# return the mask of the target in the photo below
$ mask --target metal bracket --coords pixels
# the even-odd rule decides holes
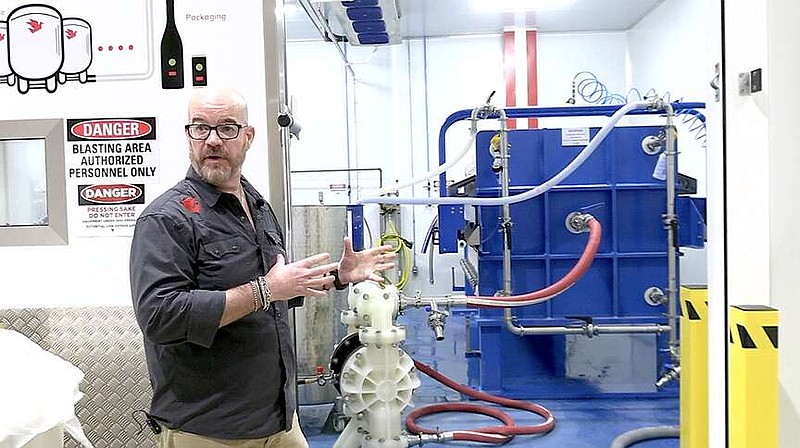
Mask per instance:
[[[747,96],[761,91],[763,87],[762,74],[762,69],[758,68],[751,71],[738,73],[738,87],[740,96]]]
[[[749,72],[743,72],[738,74],[738,88],[740,96],[746,96],[750,95],[750,76]]]
[[[714,70],[714,76],[710,82],[710,87],[714,90],[714,94],[715,102],[719,102],[720,100],[721,94],[720,77],[721,79],[720,62],[716,62]]]

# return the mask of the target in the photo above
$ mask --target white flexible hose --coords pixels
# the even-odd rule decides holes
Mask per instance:
[[[387,186],[374,193],[376,196],[380,196],[426,181],[439,175],[449,169],[453,166],[469,153],[476,139],[477,131],[475,127],[473,127],[470,132],[470,138],[460,153],[452,160],[441,165],[437,168],[405,182],[404,183]],[[358,203],[364,203],[363,200]],[[384,204],[389,202],[383,201]]]
[[[599,146],[623,116],[634,110],[651,107],[654,103],[646,101],[627,103],[611,116],[609,122],[600,130],[586,147],[563,169],[544,183],[524,193],[512,196],[495,198],[452,197],[411,198],[389,197],[373,197],[361,199],[358,203],[363,204],[371,203],[382,204],[402,204],[425,205],[433,204],[442,205],[457,205],[461,204],[468,205],[493,206],[518,203],[538,196],[548,191],[554,186],[558,184],[580,167],[585,161]]]

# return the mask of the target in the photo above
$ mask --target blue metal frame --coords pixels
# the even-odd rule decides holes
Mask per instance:
[[[555,326],[576,325],[571,315],[591,315],[597,324],[667,324],[661,310],[647,307],[643,300],[644,283],[661,286],[666,280],[666,240],[660,219],[663,207],[666,202],[664,182],[650,178],[653,160],[645,162],[640,151],[635,162],[616,160],[613,150],[587,161],[586,166],[541,197],[511,206],[515,216],[530,216],[535,223],[528,228],[516,228],[512,255],[516,268],[512,288],[515,294],[537,289],[565,273],[578,257],[584,238],[553,234],[558,225],[563,226],[563,216],[558,223],[553,216],[562,214],[561,206],[592,208],[600,202],[606,207],[589,211],[610,224],[589,279],[567,291],[566,296],[592,295],[594,289],[604,289],[599,294],[603,303],[563,300],[515,310],[517,324],[525,326]],[[501,310],[481,309],[473,315],[469,333],[473,346],[467,355],[470,384],[488,391],[514,397],[590,397],[603,395],[609,391],[596,390],[591,383],[565,377],[566,336],[532,336],[520,338],[506,331]],[[516,162],[511,167],[511,194],[526,191],[553,174],[554,167],[562,167],[580,148],[545,151],[556,156],[543,156],[541,147],[538,160],[519,159],[520,152],[514,151]],[[490,295],[501,286],[502,244],[485,232],[479,256],[481,294]],[[521,108],[504,109],[508,118],[590,116],[611,116],[620,106]],[[463,206],[439,206],[441,252],[457,252],[457,230],[464,227]],[[695,247],[704,245],[699,231],[704,225],[704,203],[700,201],[680,201],[677,212],[693,224],[681,229],[680,242]],[[449,115],[439,132],[439,164],[446,164],[445,141],[446,131],[454,122],[471,118],[472,110],[462,110]],[[478,196],[496,197],[501,193],[493,175],[479,170],[475,182]],[[641,336],[656,350],[656,363],[660,366],[670,362],[666,348],[668,335]],[[499,207],[480,207],[478,214],[483,228],[489,228],[499,214]],[[694,115],[703,122],[705,117],[694,109],[706,107],[703,103],[676,103],[672,107],[677,111]],[[627,135],[626,147],[641,140],[635,129],[611,131],[617,135]],[[448,196],[446,174],[440,174],[440,196]],[[493,132],[485,132],[475,147],[486,147]],[[676,396],[678,387],[671,384],[658,395]],[[615,393],[616,396],[647,396],[654,392]],[[656,221],[639,222],[637,214],[653,215]],[[631,242],[618,240],[621,233],[636,235]],[[632,114],[663,114],[654,110],[636,110]],[[513,130],[508,139],[518,138],[523,132]],[[487,155],[478,150],[479,158]],[[467,287],[467,294],[476,292]]]
[[[611,116],[624,105],[606,105],[604,106],[567,106],[545,107],[510,108],[504,110],[508,118],[537,118],[560,117]],[[441,205],[437,207],[440,219],[440,242],[439,249],[440,253],[453,253],[457,251],[457,235],[451,231],[462,227],[463,220],[459,221],[457,217],[463,212],[463,205]],[[472,109],[463,109],[455,112],[448,116],[440,129],[438,143],[440,165],[446,163],[446,132],[456,122],[469,119],[472,114]],[[705,122],[705,117],[694,109],[705,109],[705,103],[697,102],[675,102],[671,104],[674,110],[692,114]],[[439,176],[440,197],[448,196],[446,172]],[[663,114],[663,111],[640,109],[630,112],[631,115],[654,115]],[[498,118],[490,116],[488,118]]]

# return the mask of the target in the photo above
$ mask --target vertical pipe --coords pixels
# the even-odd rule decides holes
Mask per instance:
[[[667,204],[666,213],[664,220],[667,230],[668,247],[667,251],[668,261],[667,312],[668,324],[670,328],[669,337],[669,349],[672,360],[677,363],[679,359],[677,327],[677,257],[677,219],[675,213],[676,175],[676,158],[677,154],[675,145],[676,131],[673,121],[673,108],[666,103],[667,118],[666,135],[666,161],[667,177],[666,182]]]
[[[503,295],[512,295],[511,266],[511,229],[510,204],[506,203],[502,205],[502,226],[504,234],[503,259]],[[504,111],[500,110],[500,123],[501,127],[500,131],[501,185],[501,195],[505,197],[509,196],[509,186],[510,182],[509,169],[509,156],[507,118]]]

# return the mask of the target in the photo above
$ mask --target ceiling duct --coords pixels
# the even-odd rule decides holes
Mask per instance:
[[[335,1],[327,4],[330,14],[340,23],[343,32],[347,37],[350,44],[357,45],[383,45],[400,43],[400,25],[399,12],[395,0],[354,0],[350,1]]]

